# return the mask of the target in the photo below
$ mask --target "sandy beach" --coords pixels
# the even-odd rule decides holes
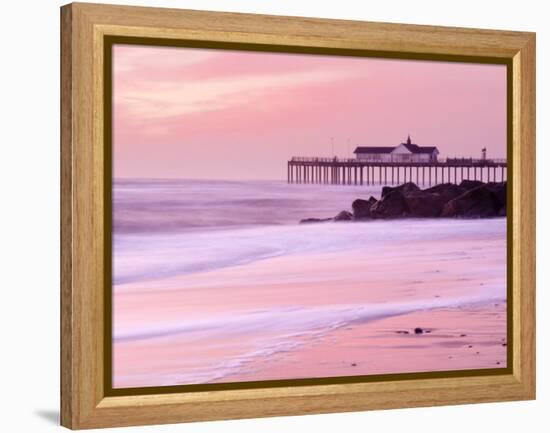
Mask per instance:
[[[252,362],[247,365],[247,373],[236,373],[224,379],[237,382],[255,380],[259,376],[274,379],[290,379],[295,378],[366,375],[476,369],[506,367],[506,307],[504,303],[492,303],[473,307],[457,307],[412,313],[380,320],[366,324],[352,325],[331,332],[323,337],[304,342],[303,346],[273,359]],[[422,334],[415,334],[416,328],[422,328]]]
[[[259,260],[198,272],[190,272],[154,280],[138,281],[116,285],[114,293],[114,330],[113,363],[115,387],[125,387],[322,377],[506,367],[505,219],[483,221],[435,221],[415,220],[303,226],[239,229],[239,241],[246,243],[248,238],[262,244],[268,239],[283,239],[287,236],[315,239],[311,247]],[[342,248],[330,248],[316,252],[324,241],[331,245],[341,244]],[[226,240],[231,233],[215,232],[213,236]],[[430,230],[431,236],[422,235],[422,230]],[[418,326],[427,332],[413,333]]]

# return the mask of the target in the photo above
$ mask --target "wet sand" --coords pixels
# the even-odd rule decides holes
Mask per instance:
[[[379,320],[364,324],[351,325],[334,331],[318,339],[311,339],[295,350],[266,360],[256,360],[246,365],[246,373],[227,376],[223,381],[253,381],[260,377],[268,377],[272,379],[290,379],[320,377],[366,375],[419,372],[498,368],[506,368],[507,339],[506,330],[506,303],[492,303],[473,307],[460,307],[418,312]],[[420,334],[415,333],[416,327],[424,331]]]

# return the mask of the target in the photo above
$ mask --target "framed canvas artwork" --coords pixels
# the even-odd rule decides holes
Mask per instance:
[[[460,29],[84,4],[62,7],[62,424],[72,428],[81,428],[534,398],[534,121],[534,35],[530,33]]]

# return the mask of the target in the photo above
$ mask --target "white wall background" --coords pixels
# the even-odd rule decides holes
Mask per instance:
[[[2,114],[0,124],[2,211],[0,229],[2,297],[0,319],[2,323],[1,387],[2,411],[0,431],[56,432],[59,394],[59,114],[59,0],[27,0],[2,2],[0,90]],[[512,1],[502,0],[423,1],[392,0],[371,2],[352,0],[327,1],[239,0],[119,1],[124,4],[301,16],[536,31],[538,62],[537,68],[538,214],[538,401],[294,417],[148,427],[128,429],[133,432],[244,432],[360,431],[457,432],[490,430],[498,432],[527,431],[547,431],[550,396],[550,342],[546,333],[550,331],[550,295],[548,290],[550,253],[544,242],[549,239],[550,226],[546,223],[550,208],[548,193],[550,175],[543,165],[550,161],[549,106],[548,94],[550,75],[550,32],[546,2],[533,0]]]

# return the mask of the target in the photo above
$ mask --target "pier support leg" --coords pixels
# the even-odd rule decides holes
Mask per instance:
[[[286,168],[286,183],[290,183],[290,163],[291,162],[287,163]]]

